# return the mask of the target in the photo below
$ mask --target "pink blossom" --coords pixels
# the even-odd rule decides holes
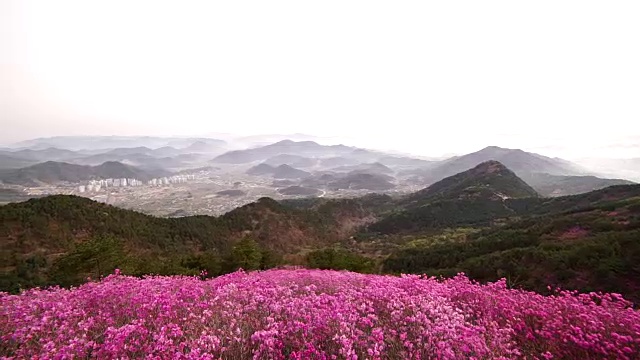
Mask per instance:
[[[411,275],[398,277],[315,270],[289,269],[246,273],[242,271],[215,278],[147,276],[143,279],[116,274],[72,289],[30,289],[18,295],[0,294],[0,358],[83,358],[216,359],[220,358],[249,359],[493,359],[536,358],[593,359],[598,358],[637,359],[640,353],[640,313],[618,294],[579,294],[575,292],[557,291],[551,296],[507,288],[504,280],[484,285],[476,284],[461,274],[447,280]]]

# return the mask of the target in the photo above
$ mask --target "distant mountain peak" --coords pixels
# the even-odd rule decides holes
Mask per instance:
[[[272,157],[285,154],[303,156],[313,158],[324,158],[345,155],[351,152],[355,148],[334,145],[332,146],[325,146],[313,141],[295,141],[287,139],[268,145],[242,150],[236,150],[225,153],[216,157],[212,161],[218,163],[226,163],[237,164],[248,163],[256,161],[265,161]]]
[[[295,141],[288,139],[284,139],[286,140],[277,141],[279,142],[274,143],[274,145],[279,144],[291,144],[295,143]]]
[[[519,152],[520,153],[524,153],[524,151],[520,149],[505,148],[497,146],[488,146],[478,151],[477,153],[490,154],[503,154]]]
[[[492,150],[508,150],[510,149],[499,147],[500,146],[491,145],[486,147],[479,151]]]
[[[258,176],[261,175],[273,174],[275,170],[275,168],[269,164],[261,163],[247,170],[246,174]]]
[[[524,151],[520,149],[511,149],[494,146],[488,146],[481,150],[471,153],[446,160],[439,164],[429,168],[422,172],[423,181],[426,183],[434,182],[470,169],[481,163],[491,160],[499,161],[510,170],[523,177],[530,173],[546,173],[554,175],[580,175],[581,173],[575,164],[565,160],[554,159],[537,154]]]

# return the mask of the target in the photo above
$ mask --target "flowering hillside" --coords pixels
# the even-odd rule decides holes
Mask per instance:
[[[0,295],[0,358],[75,358],[227,359],[491,359],[497,358],[580,359],[636,359],[640,353],[640,312],[629,308],[629,303],[615,295],[580,295],[564,293],[546,297],[529,292],[506,289],[504,281],[480,286],[461,276],[443,281],[412,276],[397,277],[314,270],[272,270],[252,273],[239,272],[205,281],[192,277],[149,277],[141,279],[114,274],[98,282],[91,282],[74,289],[29,290],[19,295]]]

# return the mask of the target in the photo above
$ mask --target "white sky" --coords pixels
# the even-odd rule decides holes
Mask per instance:
[[[202,135],[218,131],[245,134],[302,133],[351,139],[352,145],[401,150],[426,155],[469,152],[490,145],[521,148],[559,156],[640,156],[640,1],[345,1],[115,1],[49,1],[0,1],[0,144],[41,136],[93,134]]]

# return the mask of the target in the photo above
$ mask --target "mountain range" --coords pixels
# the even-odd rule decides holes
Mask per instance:
[[[68,168],[69,174],[55,175],[56,168],[50,165],[37,167],[39,175],[16,175],[21,172],[8,170],[25,169],[41,163],[53,161],[95,167],[110,162],[118,162],[151,173],[183,172],[192,169],[223,167],[220,172],[257,175],[258,169],[246,170],[262,163],[281,170],[264,170],[277,178],[290,179],[307,179],[305,184],[302,180],[292,185],[326,189],[360,189],[374,191],[388,191],[394,189],[420,186],[424,187],[487,161],[495,160],[502,163],[543,196],[558,196],[582,193],[613,185],[630,184],[629,180],[601,177],[598,173],[576,164],[559,158],[552,158],[520,150],[490,146],[476,152],[439,161],[423,159],[340,145],[322,145],[312,141],[299,141],[285,140],[253,148],[227,151],[232,145],[222,140],[202,138],[108,137],[58,137],[32,140],[15,144],[10,148],[0,151],[0,174],[9,180],[4,183],[16,183],[16,179],[32,177],[35,181],[23,181],[23,184],[46,183],[93,177],[92,173],[81,177],[72,174],[75,170]],[[633,174],[633,160],[620,164],[632,164],[626,173]],[[329,176],[334,183],[329,187]],[[21,171],[28,174],[33,169]]]
[[[74,151],[140,147],[157,148],[168,146],[180,148],[191,146],[194,142],[201,142],[222,147],[226,146],[227,142],[218,139],[204,138],[172,137],[132,136],[55,136],[57,137],[41,138],[23,141],[11,145],[12,149],[28,148],[38,150],[50,148],[68,149]]]
[[[376,156],[374,152],[362,149],[359,149],[342,145],[330,145],[332,146],[321,145],[312,141],[305,141],[297,142],[289,140],[284,140],[276,143],[256,148],[241,150],[234,150],[218,156],[212,160],[216,163],[239,164],[249,163],[259,161],[265,161],[273,157],[285,154],[319,158],[341,156],[351,156],[360,158]]]
[[[49,161],[24,168],[0,171],[0,182],[11,185],[32,186],[40,186],[44,184],[61,183],[61,182],[76,183],[92,180],[114,178],[132,178],[144,181],[159,177],[170,175],[168,171],[158,170],[150,172],[117,162],[106,162],[98,166],[87,166],[71,164],[60,162]]]
[[[556,196],[576,194],[613,185],[629,184],[633,182],[619,179],[608,179],[598,178],[589,174],[589,171],[575,164],[563,159],[546,157],[538,154],[526,152],[519,149],[509,149],[491,146],[473,153],[448,159],[431,165],[425,168],[408,170],[403,171],[402,174],[415,177],[425,184],[432,183],[465,170],[483,162],[494,160],[502,163],[530,185],[541,194],[547,196]]]
[[[51,196],[0,207],[0,254],[3,266],[0,282],[3,290],[13,291],[18,287],[52,284],[72,284],[115,265],[132,274],[155,273],[193,273],[205,268],[213,273],[232,271],[237,264],[232,255],[234,246],[247,237],[255,239],[265,267],[278,263],[303,264],[311,253],[335,246],[359,254],[354,261],[363,257],[380,265],[375,271],[440,273],[446,275],[461,271],[470,271],[473,277],[484,281],[507,277],[517,285],[542,291],[537,284],[553,284],[586,291],[603,290],[620,292],[632,299],[640,299],[640,270],[637,266],[640,255],[640,185],[619,185],[579,195],[550,198],[542,197],[501,162],[488,161],[446,178],[414,193],[399,197],[369,195],[353,199],[311,198],[279,202],[265,198],[218,217],[198,216],[166,219],[153,217],[73,196]],[[314,264],[318,264],[320,257],[314,256]]]
[[[461,156],[454,157],[444,161],[436,168],[438,172],[438,176],[450,176],[470,168],[482,162],[493,160],[500,162],[517,174],[526,172],[541,173],[547,173],[553,175],[581,175],[585,173],[585,170],[572,163],[562,159],[556,158],[551,158],[517,149],[507,149],[494,146],[490,146],[476,152]]]

